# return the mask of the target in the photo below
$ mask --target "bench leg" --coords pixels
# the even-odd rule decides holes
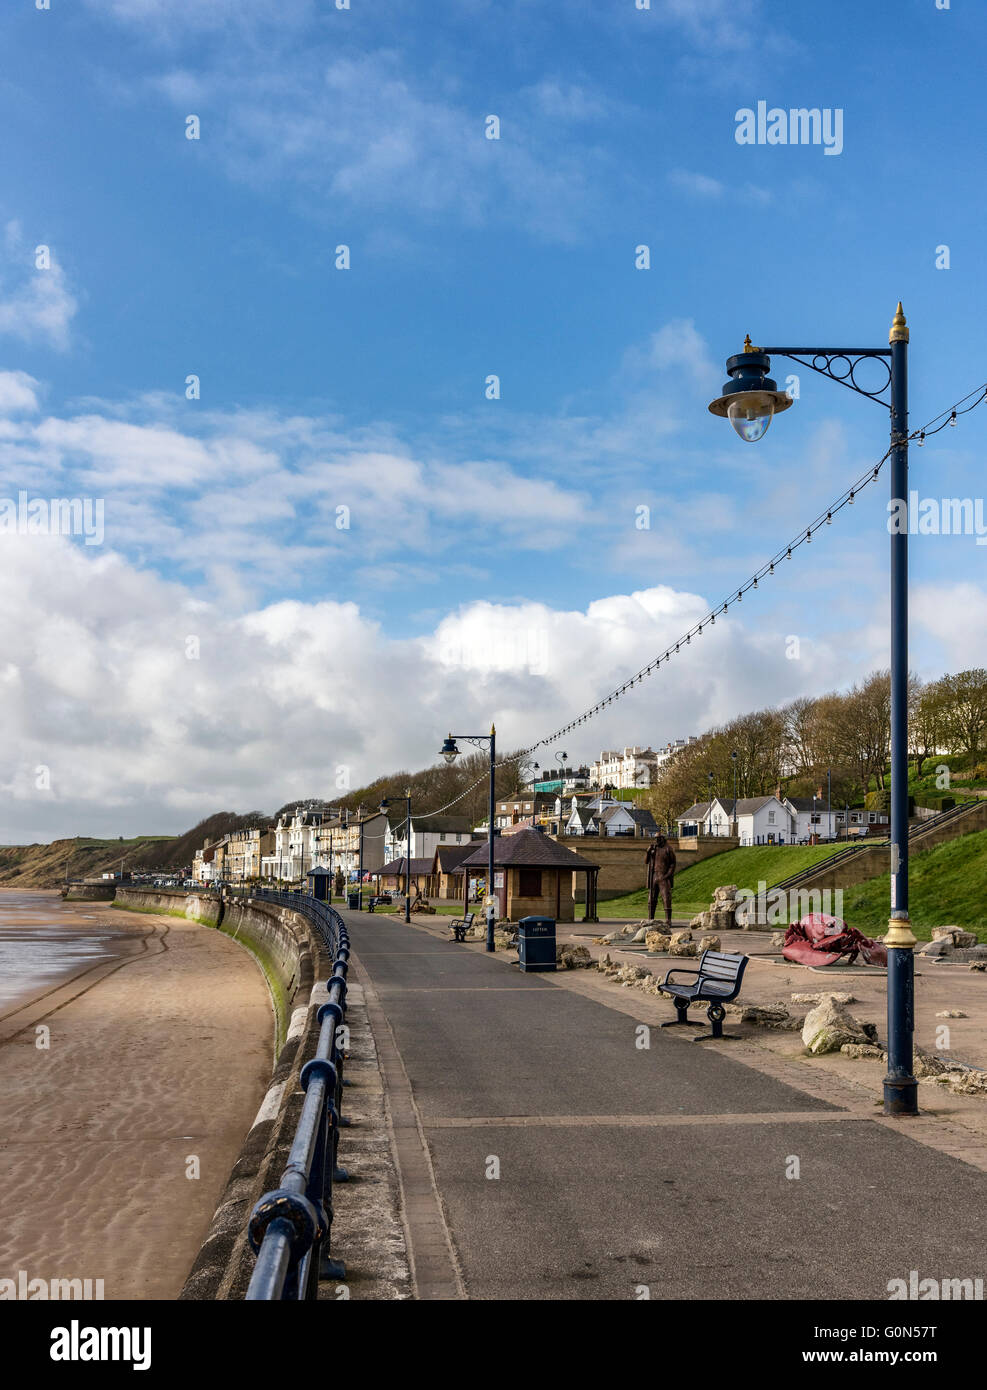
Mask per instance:
[[[673,1001],[676,1011],[676,1018],[672,1020],[668,1020],[660,1024],[661,1028],[683,1025],[688,1025],[697,1026],[688,1017],[687,1013],[690,1001],[674,999]]]
[[[707,1010],[707,1016],[710,1020],[711,1032],[698,1035],[691,1040],[695,1041],[718,1040],[733,1040],[739,1038],[739,1035],[724,1034],[723,1029],[723,1021],[725,1017],[725,1010],[721,1004],[711,1003]]]

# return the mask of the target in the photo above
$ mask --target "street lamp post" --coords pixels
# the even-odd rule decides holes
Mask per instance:
[[[489,746],[489,789],[487,897],[492,897],[494,889],[494,845],[496,728],[492,723],[489,735],[479,736],[449,733],[439,752],[450,765],[460,753],[456,740],[461,739],[479,748]],[[486,950],[492,953],[495,949],[494,933],[495,909],[490,903],[487,908],[487,923]],[[468,886],[468,869],[464,869]]]
[[[559,825],[558,832],[560,835],[564,833],[563,818],[564,800],[564,789],[565,775],[567,760],[567,752],[563,751],[558,751],[553,756],[560,766],[560,778],[559,801],[560,806],[559,815]]]
[[[917,1114],[917,1083],[913,1073],[914,990],[914,935],[910,927],[908,893],[908,787],[907,782],[908,606],[907,583],[908,567],[907,526],[898,526],[891,533],[891,883],[889,928],[884,940],[888,951],[887,999],[888,1071],[884,1081],[884,1112],[891,1115]],[[784,356],[890,409],[891,509],[900,515],[908,500],[907,367],[909,332],[900,301],[891,326],[888,348],[842,348],[754,347],[747,336],[743,351],[727,360],[728,377],[721,396],[709,404],[710,413],[729,419],[738,436],[750,443],[762,438],[774,415],[788,409],[794,401],[769,378],[771,356]],[[854,374],[864,360],[880,362],[888,377],[873,391],[858,383]]]
[[[410,894],[411,830],[411,798],[410,793],[402,798],[383,799],[379,805],[379,810],[385,814],[394,800],[404,800],[406,804],[406,882],[405,905],[405,922],[410,924],[410,912],[411,898]]]
[[[708,792],[707,815],[708,819],[709,835],[713,835],[712,807],[713,799],[713,793],[714,775],[711,770],[707,775],[708,783]]]
[[[532,802],[531,825],[535,826],[536,816],[536,774],[541,770],[538,761],[533,761],[523,758],[518,761],[517,768],[519,779],[522,781],[530,776],[532,789]]]

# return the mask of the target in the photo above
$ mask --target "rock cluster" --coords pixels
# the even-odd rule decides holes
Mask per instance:
[[[913,1074],[919,1081],[927,1081],[944,1086],[954,1094],[969,1095],[987,1095],[987,1072],[916,1049],[913,1061]],[[857,1044],[852,1043],[841,1046],[841,1054],[854,1058],[875,1058],[887,1063],[887,1052],[875,1044]]]
[[[917,948],[916,955],[929,960],[940,960],[969,961],[975,965],[987,961],[987,946],[979,943],[976,934],[956,926],[932,927],[932,940]]]
[[[802,1039],[809,1055],[819,1055],[840,1050],[847,1045],[870,1045],[876,1043],[876,1025],[860,1022],[833,994],[828,994],[806,1015],[802,1030]]]
[[[587,947],[580,945],[567,944],[557,945],[556,960],[558,966],[563,969],[589,968],[594,964],[593,959]]]
[[[705,932],[734,930],[738,929],[737,885],[725,885],[715,889],[714,896],[710,908],[700,913],[691,922],[689,926]]]
[[[662,992],[654,973],[634,964],[619,965],[610,958],[608,953],[595,962],[599,971],[614,982],[626,987],[637,987],[650,994],[656,995]]]

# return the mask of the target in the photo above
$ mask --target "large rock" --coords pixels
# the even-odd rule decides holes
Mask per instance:
[[[564,944],[557,946],[556,960],[558,965],[564,969],[588,968],[593,965],[593,959],[587,947],[582,945]]]
[[[714,892],[714,903],[719,903],[725,901],[733,901],[737,898],[738,889],[738,885],[728,885],[717,887]]]
[[[704,930],[708,924],[708,914],[705,910],[694,917],[689,924],[691,928],[695,928],[699,930]]]
[[[948,957],[955,948],[951,937],[944,937],[923,944],[916,954],[929,958],[936,959]]]
[[[720,937],[716,935],[704,935],[698,943],[698,951],[701,955],[705,950],[710,950],[718,952],[722,950]]]
[[[674,938],[670,941],[668,952],[670,955],[678,957],[696,957],[697,953],[696,943],[690,940],[675,940]]]
[[[818,1004],[827,999],[831,999],[842,1005],[847,1005],[857,1001],[851,992],[826,991],[818,992],[797,992],[791,994],[791,1002],[798,1004]]]
[[[671,941],[671,938],[669,934],[656,930],[647,931],[645,942],[648,950],[656,952],[662,951],[667,951]]]
[[[809,1053],[814,1056],[840,1050],[847,1043],[867,1044],[871,1042],[871,1038],[863,1025],[841,1004],[831,997],[826,997],[807,1015],[802,1030],[802,1039]]]
[[[644,927],[640,927],[631,938],[631,943],[641,943],[645,942],[648,932],[648,928]]]

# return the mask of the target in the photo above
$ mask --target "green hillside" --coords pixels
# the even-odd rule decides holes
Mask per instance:
[[[932,926],[957,925],[977,933],[981,941],[987,942],[987,830],[980,830],[944,843],[911,857],[909,863],[909,906],[913,930],[918,939],[929,940]],[[849,889],[844,892],[843,915],[849,924],[869,935],[886,931],[889,913],[890,876],[886,874]]]
[[[731,884],[756,892],[761,880],[769,887],[842,851],[846,846],[841,843],[815,846],[755,846],[730,850],[705,860],[678,873],[674,883],[673,911],[676,917],[692,916],[709,907],[716,887]],[[599,905],[601,918],[631,918],[647,916],[647,891],[643,890],[618,898],[601,900]]]

